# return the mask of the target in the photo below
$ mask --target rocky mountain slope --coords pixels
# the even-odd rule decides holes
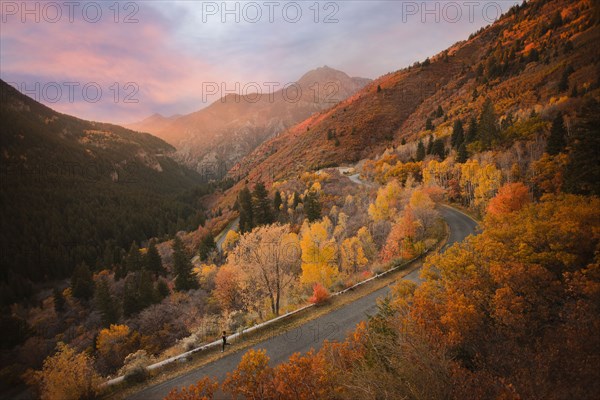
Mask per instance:
[[[455,44],[445,51],[414,65],[378,78],[359,92],[333,107],[312,116],[278,136],[264,143],[230,170],[229,175],[239,182],[221,202],[226,205],[232,203],[236,192],[247,182],[270,181],[295,176],[303,170],[314,170],[327,166],[353,163],[382,153],[385,149],[432,135],[449,141],[453,121],[460,118],[466,126],[471,118],[477,116],[486,98],[490,98],[501,121],[506,119],[515,120],[534,113],[543,114],[558,108],[567,112],[577,110],[587,96],[599,98],[600,54],[594,50],[600,38],[598,3],[587,0],[575,1],[557,0],[553,1],[535,0],[513,8],[492,25],[482,29],[466,40]],[[433,126],[433,130],[425,130],[428,118]]]
[[[156,114],[142,121],[127,126],[134,130],[148,132],[165,140],[177,148],[179,158],[201,173],[210,173],[216,177],[222,177],[231,166],[266,140],[273,137],[316,112],[326,109],[353,94],[369,83],[370,79],[360,78],[352,78],[343,72],[325,66],[308,72],[297,81],[288,83],[277,83],[278,90],[269,95],[267,86],[259,84],[240,85],[241,91],[247,95],[228,94],[205,108],[190,114],[166,118]],[[230,84],[226,89],[233,89]]]

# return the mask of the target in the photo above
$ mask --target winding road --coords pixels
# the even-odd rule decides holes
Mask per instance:
[[[256,349],[266,349],[268,355],[273,366],[286,361],[295,352],[305,353],[312,348],[319,349],[325,339],[341,341],[357,324],[376,312],[376,299],[385,296],[389,291],[389,287],[384,287],[336,310],[283,333],[276,334],[252,347]],[[228,372],[233,371],[237,366],[246,350],[229,354],[209,364],[165,382],[147,388],[129,397],[133,400],[156,400],[161,399],[173,389],[191,385],[206,375],[216,377],[221,383]],[[450,228],[450,232],[446,247],[461,241],[469,235],[476,233],[477,225],[475,221],[460,211],[448,206],[442,205],[438,209]],[[403,278],[419,283],[420,268]]]

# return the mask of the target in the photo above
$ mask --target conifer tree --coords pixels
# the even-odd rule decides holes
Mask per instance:
[[[459,118],[454,123],[453,127],[453,131],[451,137],[451,144],[452,148],[458,148],[463,143],[464,139],[464,130],[462,122]]]
[[[216,242],[215,242],[213,234],[209,231],[202,239],[200,243],[198,252],[199,256],[202,261],[206,261],[210,253],[217,248]]]
[[[487,98],[484,103],[477,126],[477,136],[484,148],[489,149],[500,140],[499,128],[491,99]]]
[[[419,140],[417,147],[416,156],[416,161],[423,161],[425,158],[425,148],[423,143],[422,140]]]
[[[143,266],[143,260],[138,246],[135,240],[131,245],[127,256],[125,262],[127,272],[133,272],[141,270]]]
[[[96,287],[96,291],[95,300],[96,306],[100,312],[103,326],[107,327],[117,322],[119,318],[119,310],[115,300],[111,294],[109,286],[106,278],[101,278]]]
[[[174,271],[176,275],[175,282],[175,289],[178,291],[186,291],[192,289],[197,289],[199,285],[193,272],[193,267],[191,263],[190,258],[185,249],[183,243],[179,237],[176,235],[173,243],[173,251]]]
[[[560,112],[553,120],[551,128],[550,135],[547,142],[546,152],[550,155],[557,155],[565,149],[566,145],[566,131],[562,114]]]
[[[457,157],[456,159],[457,163],[465,163],[468,159],[468,154],[465,143],[463,142],[460,146],[457,153]]]
[[[64,311],[64,307],[66,302],[61,290],[55,287],[53,290],[53,298],[54,308],[56,312],[56,313],[60,313]]]
[[[145,265],[148,271],[150,271],[155,274],[162,276],[166,276],[166,270],[162,264],[162,260],[158,251],[155,240],[151,240],[149,244],[147,252],[145,256]]]
[[[91,271],[85,262],[83,262],[76,266],[71,279],[71,283],[72,293],[74,297],[85,300],[89,300],[93,296],[94,290],[94,284]]]
[[[311,190],[305,195],[304,200],[304,209],[306,216],[310,222],[317,220],[321,218],[321,205],[318,198],[318,194],[314,191]]]
[[[254,188],[253,197],[253,212],[255,225],[259,226],[269,224],[273,222],[273,216],[271,208],[271,202],[268,197],[268,194],[264,185],[262,182],[258,182]]]
[[[251,193],[247,187],[244,187],[240,192],[238,196],[239,218],[239,225],[240,233],[244,233],[248,232],[252,230],[254,226],[253,210],[252,199]]]

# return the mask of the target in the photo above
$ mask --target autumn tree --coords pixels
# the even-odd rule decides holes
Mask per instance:
[[[226,235],[223,241],[222,247],[223,251],[227,253],[227,252],[232,251],[239,241],[240,237],[239,233],[233,230],[229,230]]]
[[[368,263],[362,244],[358,237],[351,237],[353,238],[348,238],[343,241],[340,250],[340,254],[342,271],[349,275],[355,274]]]
[[[203,377],[194,384],[180,390],[176,388],[170,391],[164,400],[212,400],[219,386],[218,382],[208,377]]]
[[[488,214],[493,215],[499,215],[509,213],[520,210],[524,205],[528,204],[531,200],[528,188],[522,182],[518,182],[514,183],[508,183],[501,187],[496,195],[489,203],[487,209]]]
[[[42,400],[53,400],[57,399],[66,400],[78,400],[84,398],[92,398],[97,394],[100,381],[100,377],[94,369],[92,359],[87,355],[83,353],[78,353],[71,347],[61,342],[57,343],[57,352],[45,360],[42,371],[36,372],[35,377],[40,388],[41,396]]]
[[[130,328],[126,325],[113,325],[108,328],[102,329],[99,333],[96,342],[96,346],[101,362],[105,364],[109,369],[114,370],[122,366],[124,360],[127,355],[134,352],[137,348],[139,339],[139,335],[135,332],[131,332]]]
[[[401,214],[392,227],[392,229],[381,251],[381,257],[384,262],[388,262],[397,258],[408,259],[414,257],[415,253],[414,246],[415,238],[419,227],[419,223],[416,219],[410,207],[406,207]]]
[[[236,265],[226,264],[219,268],[215,277],[215,288],[212,293],[213,295],[219,303],[222,309],[229,312],[242,308],[242,288],[240,283],[242,276]]]
[[[369,215],[374,222],[389,220],[393,219],[398,209],[400,200],[401,188],[397,181],[393,178],[386,186],[379,189],[378,190],[376,199],[374,203],[370,205],[368,211]]]
[[[330,237],[329,231],[331,228],[331,223],[328,218],[324,218],[323,221],[303,225],[301,232],[301,238],[300,245],[302,252],[302,274],[300,280],[303,284],[312,285],[315,283],[321,283],[326,287],[330,287],[339,273],[337,264],[338,250],[337,245],[334,239]]]
[[[278,365],[274,371],[274,384],[276,391],[280,398],[289,399],[305,400],[318,399],[330,399],[336,397],[335,385],[331,371],[331,365],[322,352],[316,353],[312,349],[307,353],[303,355],[299,353],[294,353],[287,362]]]
[[[300,261],[298,238],[296,234],[291,232],[289,225],[274,224],[257,228],[241,237],[237,246],[228,256],[228,263],[237,266],[251,279],[258,285],[257,290],[267,292],[273,314],[278,315],[279,313],[282,294],[295,279],[299,271]]]
[[[228,373],[227,377],[224,381],[222,387],[223,391],[235,399],[239,398],[268,400],[277,398],[274,383],[274,370],[268,365],[270,360],[265,350],[255,350],[251,349],[243,355],[241,360],[238,366],[232,373]]]
[[[177,236],[175,236],[172,247],[173,249],[173,253],[174,273],[176,274],[175,281],[175,289],[178,291],[186,291],[192,289],[197,289],[199,285],[197,280],[193,273],[193,267],[188,254],[181,239]]]

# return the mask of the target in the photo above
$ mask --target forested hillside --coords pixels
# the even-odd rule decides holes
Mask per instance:
[[[114,125],[86,121],[58,113],[21,94],[2,81],[0,85],[2,100],[0,104],[2,176],[1,248],[2,258],[0,293],[3,305],[32,294],[32,283],[70,276],[75,265],[84,261],[93,268],[108,266],[118,262],[133,241],[144,242],[150,238],[174,233],[179,230],[196,228],[204,217],[198,199],[207,191],[198,174],[178,164],[170,157],[175,149],[163,141],[150,135],[131,131]]]

